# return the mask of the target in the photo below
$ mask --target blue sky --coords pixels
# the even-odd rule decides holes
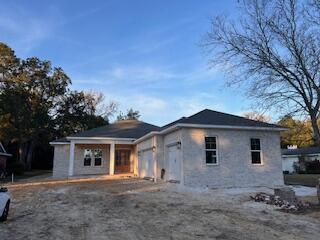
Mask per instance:
[[[94,90],[104,92],[107,101],[114,100],[120,104],[120,108],[123,112],[131,107],[140,111],[142,120],[159,125],[163,125],[180,117],[190,115],[205,108],[237,114],[241,114],[250,109],[250,103],[244,96],[242,91],[225,87],[226,76],[217,68],[210,68],[208,64],[209,58],[203,52],[199,45],[201,38],[210,28],[210,17],[219,14],[235,14],[236,10],[235,1],[229,0],[222,1],[214,0],[191,1],[185,0],[148,0],[142,1],[138,0],[72,1],[10,1],[0,0],[0,40],[11,46],[16,52],[17,56],[24,58],[31,56],[35,56],[52,61],[53,65],[62,67],[72,80],[72,88],[82,90]]]

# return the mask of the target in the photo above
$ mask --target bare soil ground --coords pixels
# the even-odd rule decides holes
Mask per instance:
[[[47,185],[9,188],[13,199],[11,211],[8,221],[0,224],[0,240],[33,239],[152,239],[267,239],[320,239],[320,213],[293,214],[280,212],[268,205],[250,201],[249,193],[223,194],[218,192],[204,193],[174,191],[175,187],[164,183],[155,184],[149,181],[136,179],[124,179],[120,180],[111,180],[74,183],[63,183]]]

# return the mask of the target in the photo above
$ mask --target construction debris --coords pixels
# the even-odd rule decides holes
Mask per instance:
[[[281,189],[275,189],[275,195],[271,194],[263,193],[264,192],[259,193],[254,196],[251,196],[251,200],[252,199],[257,202],[263,202],[267,204],[272,205],[278,206],[281,210],[288,211],[297,211],[302,209],[305,205],[298,201],[293,190],[289,188],[285,188]]]
[[[278,188],[274,189],[274,195],[279,197],[282,200],[284,200],[292,204],[297,204],[298,202],[295,192],[292,188],[288,187],[284,187],[282,188]]]

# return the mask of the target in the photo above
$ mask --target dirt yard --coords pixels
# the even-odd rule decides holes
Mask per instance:
[[[227,194],[219,191],[207,193],[187,192],[175,191],[176,186],[161,183],[155,184],[149,181],[134,179],[126,179],[76,183],[61,183],[53,185],[47,185],[23,187],[16,187],[9,189],[13,198],[11,211],[8,221],[0,224],[0,240],[35,239],[164,239],[279,239],[320,239],[320,214],[314,213],[297,215],[278,211],[271,206],[261,203],[252,202],[249,197],[249,193],[240,193]]]

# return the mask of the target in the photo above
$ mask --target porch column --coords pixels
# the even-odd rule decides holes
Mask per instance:
[[[73,176],[74,172],[74,155],[75,145],[73,141],[70,142],[70,147],[69,162],[69,167],[68,174],[69,176]]]
[[[116,144],[112,143],[110,145],[110,162],[109,171],[109,175],[114,175],[114,171],[115,159],[115,145]]]

